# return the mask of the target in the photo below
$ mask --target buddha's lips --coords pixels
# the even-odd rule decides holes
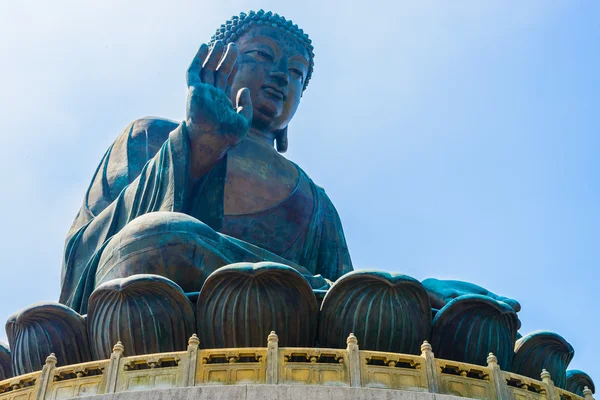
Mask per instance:
[[[286,94],[280,89],[273,85],[263,85],[262,88],[265,92],[269,94],[279,100],[285,100],[286,96]]]

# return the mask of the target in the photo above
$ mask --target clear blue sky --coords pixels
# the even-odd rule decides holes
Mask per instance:
[[[148,115],[183,119],[186,91],[184,73],[197,48],[231,15],[251,9],[270,9],[294,20],[309,33],[315,44],[316,71],[290,129],[290,158],[304,168],[331,196],[341,216],[355,266],[401,272],[421,279],[432,277],[469,280],[521,302],[522,333],[544,328],[561,333],[577,350],[571,367],[581,368],[600,381],[597,353],[599,324],[598,302],[600,253],[600,2],[595,0],[493,1],[240,1],[73,1],[0,1],[0,137],[4,146],[0,160],[1,265],[0,320],[32,302],[57,299],[64,238],[93,172],[107,147],[131,120]]]

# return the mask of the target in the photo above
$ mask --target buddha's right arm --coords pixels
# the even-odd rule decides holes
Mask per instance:
[[[138,177],[148,161],[154,157],[168,138],[171,131],[175,130],[179,125],[177,121],[154,117],[146,117],[134,121],[125,128],[106,152],[99,164],[92,178],[84,199],[82,206],[69,231],[74,232],[89,222],[115,201],[124,188],[129,185]],[[190,175],[192,180],[197,180],[203,177],[223,156],[223,151],[214,153],[212,158],[208,151],[209,147],[200,140],[199,145],[192,148],[190,159],[196,161],[189,167],[195,169]],[[195,182],[191,182],[192,187]]]
[[[71,230],[67,238],[63,268],[63,286],[61,299],[70,296],[83,274],[89,261],[105,242],[121,230],[128,222],[141,215],[156,211],[182,211],[184,207],[187,191],[190,155],[189,145],[183,124],[173,130],[156,155],[147,162],[137,177],[119,193],[116,199],[96,215],[91,216],[87,222],[78,228]]]
[[[75,231],[87,223],[115,201],[124,188],[133,182],[137,178],[148,161],[154,157],[168,138],[171,131],[177,128],[179,123],[171,120],[153,117],[146,117],[134,121],[125,128],[105,153],[94,174],[87,189],[81,209],[70,230]]]
[[[131,221],[139,216],[156,211],[185,212],[189,194],[193,193],[189,177],[192,152],[185,126],[183,122],[172,131],[160,149],[144,166],[138,176],[125,186],[116,199],[96,215],[90,215],[88,221],[77,228],[72,228],[67,236],[63,264],[61,302],[68,305],[74,303],[73,296],[77,297],[79,290],[87,285],[84,281],[92,274],[94,274],[92,264],[96,254],[101,252],[104,244]],[[204,177],[209,182],[220,173],[221,169],[214,168],[208,170]],[[212,159],[211,165],[217,165],[220,159]],[[210,225],[209,221],[203,221]]]
[[[189,173],[190,187],[192,187],[210,171],[218,163],[222,160],[230,149],[235,146],[223,136],[208,134],[197,136],[190,144],[190,162]]]
[[[130,184],[125,186],[116,198],[87,224],[81,239],[95,248],[101,245],[130,221],[139,216],[150,212],[161,211],[169,211],[182,212],[194,185],[208,176],[213,169],[223,158],[229,147],[208,135],[196,137],[195,142],[190,142],[184,122],[171,132],[158,152],[146,162],[143,168]]]

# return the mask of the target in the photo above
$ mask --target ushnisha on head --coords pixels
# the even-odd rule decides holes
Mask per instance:
[[[235,43],[242,35],[253,27],[260,26],[269,26],[283,32],[287,33],[304,46],[309,58],[309,66],[307,75],[304,81],[303,89],[306,89],[312,75],[314,67],[314,48],[312,45],[312,41],[305,32],[290,20],[288,20],[284,17],[270,11],[266,12],[262,9],[257,12],[251,10],[247,13],[242,12],[239,16],[233,16],[222,25],[211,38],[208,47],[212,47],[217,40],[221,40],[226,45],[229,43]]]
[[[254,112],[252,125],[256,128],[272,132],[275,136],[278,151],[283,152],[287,151],[287,128],[299,105],[302,95],[310,80],[314,66],[314,56],[313,47],[309,38],[297,25],[277,14],[261,10],[256,12],[243,13],[230,19],[218,29],[208,44],[211,49],[219,42],[226,46],[233,42],[237,48],[237,58],[234,77],[228,90],[232,98],[242,88],[249,88]]]

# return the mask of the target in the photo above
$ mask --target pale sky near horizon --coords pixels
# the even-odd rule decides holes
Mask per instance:
[[[356,269],[372,268],[404,273],[420,280],[429,277],[468,280],[521,302],[522,335],[541,328],[558,332],[574,346],[576,355],[569,369],[582,369],[600,381],[600,367],[597,361],[600,321],[597,307],[600,255],[600,128],[600,1],[490,1],[226,1],[77,1],[55,0],[46,2],[0,0],[0,137],[5,147],[0,160],[2,230],[0,234],[0,266],[3,278],[0,291],[0,321],[33,302],[58,299],[63,242],[92,175],[105,150],[128,123],[147,114],[183,120],[186,91],[184,73],[199,44],[208,40],[216,28],[232,15],[252,9],[267,8],[295,21],[312,37],[315,48],[315,73],[290,129],[290,151],[285,155],[300,165],[330,195],[340,214]],[[0,329],[0,341],[6,341],[6,334]]]

